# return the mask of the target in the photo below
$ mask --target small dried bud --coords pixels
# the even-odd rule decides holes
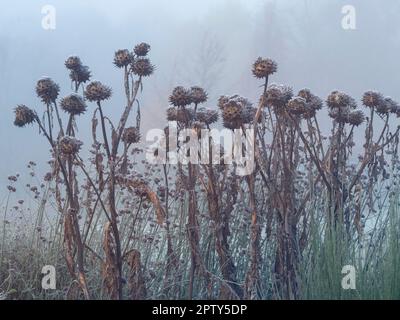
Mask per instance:
[[[361,110],[357,110],[349,113],[348,116],[347,122],[351,125],[358,126],[362,124],[364,122],[365,118],[364,114]]]
[[[253,75],[257,78],[265,78],[271,75],[277,71],[277,63],[274,61],[270,59],[262,59],[260,56],[255,62],[253,65],[253,70],[252,68]]]
[[[98,81],[94,81],[87,85],[87,86],[84,94],[86,98],[87,99],[92,102],[93,101],[98,102],[109,99],[112,93],[112,92],[111,88],[102,84],[102,83]]]
[[[61,100],[61,107],[63,110],[71,115],[79,115],[85,112],[87,107],[85,102],[82,97],[76,94],[71,94]]]
[[[14,113],[15,111],[15,116],[14,125],[18,126],[19,127],[23,127],[28,124],[30,124],[36,120],[36,116],[33,110],[24,105],[19,105],[15,108]]]

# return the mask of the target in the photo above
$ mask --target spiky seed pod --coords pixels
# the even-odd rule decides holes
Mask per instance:
[[[78,115],[82,114],[86,111],[87,107],[85,102],[83,98],[79,95],[75,94],[71,94],[71,95],[64,97],[61,101],[61,107],[63,110],[71,115]]]
[[[77,69],[81,67],[82,64],[80,58],[77,56],[69,56],[65,62],[65,65],[67,69],[76,71]]]
[[[246,99],[237,95],[229,97],[225,96],[220,97],[218,104],[219,107],[222,111],[222,115],[224,127],[231,129],[240,128],[241,125],[245,123],[249,123],[254,119],[254,114],[252,110],[251,103]]]
[[[192,100],[192,102],[196,104],[203,103],[207,101],[208,96],[206,92],[203,88],[196,86],[192,87],[191,86],[190,92]]]
[[[273,106],[275,111],[278,112],[282,111],[281,109],[285,106],[292,97],[293,96],[293,92],[291,88],[287,86],[282,85],[272,84],[267,89],[265,97],[262,97],[263,101],[268,105],[269,105]]]
[[[90,80],[91,74],[91,73],[88,66],[81,66],[75,70],[71,70],[70,75],[70,79],[79,83],[85,83]]]
[[[150,45],[146,43],[140,43],[134,47],[134,53],[138,56],[146,56],[150,50]]]
[[[348,123],[349,115],[351,112],[351,108],[348,106],[344,106],[346,107],[335,108],[331,108],[329,112],[329,116],[339,123]]]
[[[36,92],[37,94],[41,99],[44,103],[49,104],[53,102],[57,99],[60,89],[59,87],[52,79],[48,78],[43,78],[38,81],[36,87]]]
[[[297,97],[292,98],[288,103],[288,110],[291,114],[298,115],[302,115],[307,112],[307,103],[305,99],[297,96]]]
[[[141,137],[139,130],[135,127],[130,127],[125,129],[121,140],[127,144],[134,144],[139,142]]]
[[[139,58],[135,60],[132,65],[132,70],[134,74],[144,77],[149,76],[153,73],[154,69],[154,66],[151,64],[149,59],[147,58]]]
[[[114,64],[119,68],[121,68],[127,66],[131,63],[133,58],[131,53],[126,49],[120,49],[122,50],[117,50],[115,53],[114,60]]]
[[[382,95],[380,93],[373,91],[366,91],[368,92],[364,93],[362,100],[363,104],[368,107],[371,108],[377,107],[378,105],[382,104],[383,100],[384,100]]]
[[[357,110],[349,113],[348,116],[347,122],[351,125],[358,126],[362,124],[364,122],[365,118],[364,114],[361,110]]]
[[[171,107],[167,109],[167,120],[170,121],[176,121],[181,123],[187,125],[193,121],[194,119],[194,112],[193,110],[189,108],[177,107]]]
[[[36,117],[35,112],[26,106],[24,105],[19,105],[14,109],[15,115],[14,125],[18,126],[19,127],[24,127],[25,125],[33,123],[36,119]]]
[[[199,110],[198,108],[196,115],[196,119],[201,122],[202,122],[207,125],[210,125],[218,121],[218,112],[214,110],[204,108],[200,108]]]
[[[252,70],[253,74],[256,78],[265,78],[271,75],[277,71],[277,63],[274,61],[270,59],[264,59],[260,57],[254,62]]]
[[[309,102],[314,95],[313,95],[309,89],[305,88],[303,89],[302,89],[298,92],[298,96],[306,100],[306,102]]]
[[[190,91],[186,89],[181,86],[177,86],[173,91],[169,98],[170,103],[174,106],[182,107],[188,105],[192,103],[192,99]]]
[[[84,93],[86,99],[92,102],[94,102],[92,101],[98,102],[109,99],[111,96],[112,92],[111,88],[102,84],[102,83],[98,81],[94,81],[89,84],[88,84]]]
[[[63,136],[60,140],[58,144],[59,150],[61,154],[66,155],[73,155],[78,153],[83,143],[79,140],[73,137],[67,136]]]
[[[334,91],[328,96],[327,100],[327,104],[329,108],[333,109],[337,108],[337,109],[349,107],[353,109],[356,108],[356,103],[354,99],[348,95],[344,93],[338,91]]]

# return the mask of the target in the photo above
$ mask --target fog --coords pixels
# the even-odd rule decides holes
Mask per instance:
[[[269,57],[279,62],[279,70],[271,81],[292,86],[295,92],[306,86],[324,99],[333,88],[342,90],[359,100],[364,90],[375,89],[400,101],[400,64],[399,60],[400,38],[400,2],[396,0],[274,0],[193,0],[101,1],[97,0],[41,1],[1,0],[0,5],[0,105],[1,109],[0,126],[1,141],[0,178],[1,195],[5,194],[8,175],[26,171],[26,164],[30,159],[40,164],[38,169],[42,174],[46,169],[45,161],[49,158],[48,147],[36,128],[30,127],[20,129],[13,126],[13,107],[22,103],[34,108],[41,114],[44,108],[34,91],[36,81],[43,76],[52,77],[61,87],[61,96],[69,94],[72,88],[63,62],[71,54],[79,55],[84,63],[90,67],[93,78],[113,87],[114,95],[103,109],[115,120],[124,106],[121,71],[112,64],[114,52],[118,49],[132,49],[137,42],[148,42],[152,48],[149,56],[156,67],[155,75],[145,79],[143,92],[139,98],[142,112],[143,130],[163,126],[169,91],[176,85],[202,85],[209,91],[208,107],[215,107],[219,95],[239,93],[256,103],[260,91],[259,82],[251,75],[251,65],[258,56]],[[46,3],[56,7],[56,30],[43,30],[41,23],[43,16],[41,9]],[[356,30],[342,29],[342,6],[351,4],[356,8]],[[89,135],[91,114],[89,112],[78,120],[79,138],[84,139]]]

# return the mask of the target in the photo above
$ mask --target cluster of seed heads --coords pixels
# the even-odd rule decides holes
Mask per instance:
[[[232,129],[242,128],[242,125],[251,123],[254,118],[256,110],[253,108],[251,103],[245,98],[238,95],[232,96],[222,96],[219,98],[218,105],[222,113],[223,124],[225,128]]]
[[[114,64],[119,68],[126,68],[130,65],[130,70],[135,74],[142,77],[150,76],[154,71],[154,67],[151,63],[149,59],[144,57],[148,54],[150,49],[149,45],[145,43],[137,44],[131,53],[128,49],[121,49],[116,51],[114,57]]]
[[[65,65],[68,70],[70,70],[70,74],[69,74],[71,81],[75,81],[79,84],[85,83],[90,80],[91,74],[91,73],[88,66],[84,66],[78,56],[69,56],[65,62]]]

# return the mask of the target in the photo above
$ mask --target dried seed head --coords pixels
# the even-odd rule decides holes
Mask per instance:
[[[85,102],[83,98],[80,96],[76,94],[71,94],[61,100],[61,107],[63,110],[71,115],[79,115],[85,112],[87,107]]]
[[[125,67],[129,65],[132,61],[133,58],[131,53],[126,49],[122,49],[115,52],[114,60],[114,64],[119,68]]]
[[[231,129],[240,128],[242,124],[251,122],[254,114],[252,110],[251,103],[246,99],[238,95],[230,96],[224,96],[220,97],[218,104],[219,107],[222,111],[222,115],[224,127]]]
[[[197,104],[206,102],[208,97],[206,92],[203,88],[196,86],[195,86],[190,89],[190,92],[192,100],[193,103]]]
[[[65,65],[67,69],[75,71],[82,66],[81,61],[79,57],[77,56],[69,56],[65,62]]]
[[[135,127],[130,127],[125,129],[121,140],[127,144],[134,144],[139,142],[141,137],[139,130]]]
[[[293,98],[288,102],[288,111],[293,114],[296,115],[301,115],[305,114],[308,110],[308,108],[306,100],[303,98],[298,96]]]
[[[181,123],[185,125],[187,125],[193,121],[194,119],[194,111],[191,109],[180,107],[171,107],[167,109],[167,120],[170,121],[176,121]]]
[[[331,108],[329,111],[329,116],[339,123],[348,123],[349,116],[351,112],[352,112],[350,107],[346,106],[345,107],[335,108]]]
[[[64,155],[73,155],[79,152],[80,149],[83,143],[79,140],[73,137],[67,136],[63,136],[60,140],[58,145],[60,153]]]
[[[369,91],[365,93],[364,94],[362,100],[363,104],[368,107],[372,108],[377,107],[382,104],[383,100],[384,100],[382,95],[380,93],[373,91]]]
[[[183,107],[192,103],[192,101],[191,92],[181,86],[177,86],[173,91],[169,98],[170,103],[174,106]]]
[[[347,108],[348,107],[353,109],[356,108],[356,103],[354,99],[348,95],[344,93],[338,91],[334,91],[328,96],[327,100],[327,104],[329,108],[333,109],[337,108],[338,109],[343,108]]]
[[[277,112],[281,112],[283,110],[281,110],[288,102],[292,97],[293,96],[293,92],[291,88],[287,86],[283,85],[271,84],[268,88],[266,92],[265,97],[262,97],[263,101],[267,104],[273,106],[275,111]]]
[[[364,114],[361,110],[357,110],[349,113],[348,116],[347,122],[351,125],[358,126],[362,124],[364,122],[365,118]]]
[[[41,98],[41,99],[44,103],[49,104],[53,102],[57,99],[59,92],[60,88],[59,87],[54,81],[49,78],[43,78],[37,82],[36,89],[37,96]]]
[[[102,83],[98,81],[94,81],[87,85],[85,92],[84,91],[85,98],[92,102],[93,101],[98,102],[109,99],[112,93],[112,92],[111,88],[102,84]]]
[[[149,76],[153,73],[154,69],[154,66],[151,64],[149,59],[147,58],[139,58],[134,61],[132,65],[132,70],[134,74],[144,77]]]
[[[383,115],[388,114],[390,111],[390,106],[384,99],[378,103],[375,107],[375,110],[378,114]]]
[[[277,63],[274,61],[270,59],[262,59],[260,56],[255,62],[253,65],[253,70],[252,68],[253,75],[257,78],[265,78],[271,75],[277,71]]]
[[[18,126],[19,127],[24,127],[25,125],[33,123],[36,119],[36,116],[33,110],[24,105],[19,105],[15,108],[14,113],[15,111],[15,116],[14,125]]]
[[[73,70],[71,70],[70,75],[70,79],[79,83],[85,83],[90,80],[91,74],[89,67],[85,66],[79,66],[77,69]]]
[[[214,110],[203,108],[199,108],[197,111],[196,115],[196,119],[201,122],[207,125],[213,124],[214,123],[218,121],[218,112]]]
[[[137,45],[136,45],[134,49],[134,53],[138,56],[146,56],[150,50],[150,45],[146,43],[141,43]]]
[[[400,105],[395,101],[391,98],[390,97],[386,97],[385,99],[384,97],[384,102],[386,103],[388,110],[392,113],[396,114],[400,114]]]

